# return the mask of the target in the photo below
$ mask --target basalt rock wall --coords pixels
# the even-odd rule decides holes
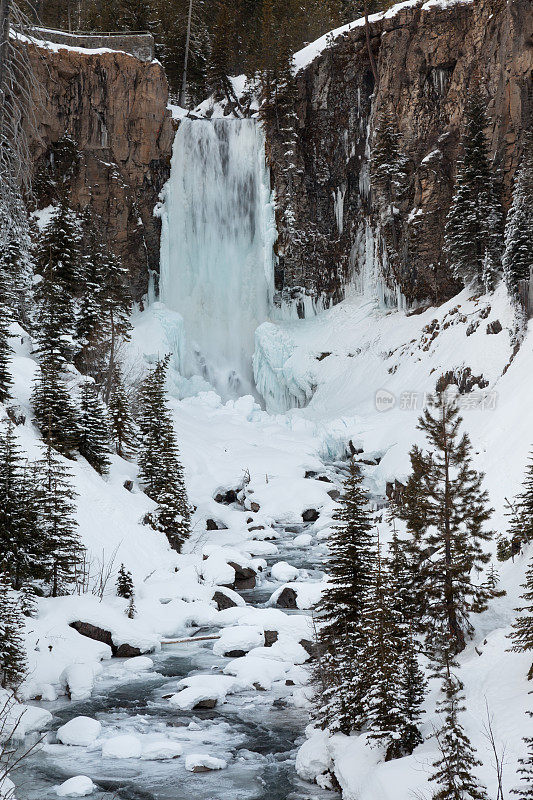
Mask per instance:
[[[531,128],[533,105],[533,5],[530,0],[477,0],[457,3],[414,0],[371,22],[371,44],[377,66],[378,80],[375,85],[363,25],[340,35],[297,74],[297,133],[289,167],[283,138],[272,123],[268,129],[268,148],[278,205],[279,259],[276,281],[279,296],[296,298],[300,292],[326,303],[342,298],[347,281],[374,282],[385,300],[415,304],[444,301],[457,290],[443,253],[443,229],[453,190],[464,107],[469,91],[477,84],[486,98],[490,124],[486,134],[502,180],[504,208],[508,204],[513,175],[523,146],[525,131]],[[382,225],[384,200],[369,185],[369,162],[380,117],[388,112],[396,122],[407,171],[407,187],[397,202],[394,227]]]

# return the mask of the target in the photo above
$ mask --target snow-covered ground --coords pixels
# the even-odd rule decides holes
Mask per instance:
[[[333,514],[332,485],[318,477],[336,477],[325,464],[344,456],[351,444],[363,454],[367,482],[379,503],[387,483],[408,473],[408,450],[414,441],[422,442],[415,426],[427,392],[431,393],[440,374],[467,367],[488,385],[463,396],[463,414],[495,508],[494,528],[505,530],[504,502],[518,490],[530,446],[531,413],[527,388],[533,364],[531,333],[511,361],[513,315],[501,287],[494,295],[471,299],[465,291],[441,307],[414,314],[380,309],[373,300],[355,294],[338,306],[306,321],[266,322],[256,333],[255,375],[273,413],[266,412],[250,395],[224,403],[212,390],[179,399],[182,379],[173,371],[169,376],[169,399],[183,458],[191,501],[195,506],[192,537],[181,556],[170,550],[163,536],[138,522],[152,503],[136,486],[136,465],[114,456],[110,477],[102,479],[82,459],[70,463],[77,491],[80,532],[94,563],[114,561],[115,570],[123,561],[135,579],[137,618],[129,621],[124,614],[126,602],[115,597],[111,583],[103,600],[91,595],[42,600],[38,618],[28,620],[27,637],[30,671],[23,693],[26,700],[39,697],[52,702],[69,688],[74,699],[88,698],[105,680],[137,680],[143,666],[111,661],[111,647],[82,636],[68,624],[79,620],[111,630],[114,646],[125,642],[156,655],[163,640],[186,636],[202,627],[222,633],[212,646],[215,657],[241,650],[245,654],[223,662],[223,673],[187,677],[177,683],[169,703],[178,711],[212,698],[222,707],[236,695],[293,683],[293,704],[305,708],[306,655],[299,641],[313,639],[308,617],[270,607],[252,608],[229,590],[221,588],[240,604],[219,612],[212,598],[217,588],[236,579],[233,564],[254,569],[272,604],[287,585],[297,591],[299,608],[309,608],[320,593],[320,580],[290,562],[296,554],[325,546]],[[527,726],[527,657],[506,652],[506,636],[520,593],[528,552],[499,568],[507,594],[476,620],[476,638],[460,658],[469,706],[465,724],[485,764],[480,773],[492,792],[495,785],[489,745],[483,731],[488,703],[498,742],[506,746],[506,787],[516,785],[516,768]],[[302,749],[297,766],[303,778],[318,777],[332,764],[346,798],[387,800],[427,791],[426,779],[437,749],[430,734],[435,724],[436,685],[427,699],[424,732],[428,739],[411,757],[386,764],[362,739],[314,735]],[[158,354],[173,350],[176,315],[157,303],[137,317],[128,359],[139,372]],[[29,420],[16,429],[23,447],[34,458],[39,447],[28,404],[35,364],[20,329],[14,366],[16,398]],[[132,733],[119,730],[104,737],[105,758],[147,758],[144,742],[123,739]],[[39,708],[28,717],[31,729],[49,726],[50,714]],[[279,525],[294,526],[294,544],[279,544]],[[233,488],[243,502],[227,505],[213,499]],[[320,514],[302,536],[302,513],[312,508]],[[277,631],[278,642],[264,648],[264,631]],[[85,742],[90,732],[82,727],[73,733]],[[497,319],[502,325],[500,333],[486,333]],[[207,531],[207,519],[215,520],[220,529]],[[305,398],[305,408],[285,408]],[[122,487],[125,479],[135,482],[131,492]],[[194,768],[194,751],[184,769]]]

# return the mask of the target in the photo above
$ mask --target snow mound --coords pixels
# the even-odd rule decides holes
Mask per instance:
[[[86,776],[80,775],[69,779],[56,788],[56,794],[60,797],[84,797],[90,795],[95,791],[96,787],[90,778]]]
[[[332,758],[329,749],[329,735],[323,731],[313,731],[308,739],[302,744],[297,753],[295,767],[298,774],[302,779],[311,782],[318,782],[319,777],[329,771],[332,766]]]
[[[85,663],[79,663],[72,664],[64,669],[59,678],[60,685],[70,696],[71,700],[76,701],[87,700],[91,695],[94,684],[95,677],[102,672],[102,666],[97,662],[87,664]]]
[[[101,726],[100,722],[92,718],[85,716],[79,716],[72,719],[57,730],[57,737],[58,741],[66,745],[87,746],[91,745],[98,737],[101,731]]]
[[[213,654],[223,656],[233,651],[242,651],[246,652],[265,643],[263,631],[259,628],[250,626],[244,625],[232,628],[227,628],[221,632],[220,639],[214,643]]]
[[[294,538],[293,543],[295,547],[306,547],[312,544],[313,538],[310,534],[305,533],[299,535]]]
[[[292,666],[288,663],[250,655],[238,658],[230,662],[224,669],[225,674],[234,676],[243,683],[251,685],[257,684],[261,689],[268,690],[272,687],[272,683],[283,679]]]
[[[271,569],[271,575],[273,579],[284,583],[295,580],[299,577],[299,570],[293,566],[284,561],[280,561],[273,565]]]
[[[134,672],[147,670],[151,669],[155,665],[152,659],[146,656],[138,656],[129,659],[125,661],[123,665],[124,669]]]
[[[102,756],[105,758],[125,759],[136,758],[140,758],[142,754],[142,748],[140,740],[136,736],[126,734],[113,737],[105,741],[102,747]]]
[[[146,760],[163,760],[178,758],[182,753],[183,748],[180,743],[169,740],[161,740],[159,741],[154,741],[144,745],[142,749],[141,759]]]
[[[245,688],[239,686],[239,682],[232,678],[222,675],[196,675],[185,678],[179,682],[178,687],[184,686],[183,690],[172,696],[168,701],[181,710],[192,710],[198,703],[210,700],[214,700],[218,703],[224,703],[227,695],[236,691],[240,688]]]
[[[185,769],[190,772],[199,772],[225,769],[227,766],[227,762],[222,759],[203,754],[189,754],[185,760]]]
[[[287,583],[280,587],[273,593],[268,601],[268,605],[275,606],[280,596],[285,589],[293,590],[296,594],[296,604],[297,608],[303,610],[313,608],[319,601],[324,587],[324,583],[298,583],[293,582]]]

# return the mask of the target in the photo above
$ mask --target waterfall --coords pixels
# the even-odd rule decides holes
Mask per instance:
[[[186,342],[177,355],[179,371],[187,377],[197,374],[203,375],[225,398],[251,391],[253,386],[252,360],[255,329],[268,318],[273,292],[273,250],[276,234],[269,170],[266,165],[264,135],[260,124],[254,120],[218,119],[212,121],[183,119],[175,136],[170,177],[163,192],[160,297],[165,306],[183,316]]]

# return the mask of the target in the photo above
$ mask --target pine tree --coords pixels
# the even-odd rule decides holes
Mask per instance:
[[[443,724],[436,734],[440,752],[440,759],[433,764],[434,772],[429,779],[439,785],[431,800],[487,800],[487,796],[484,788],[473,774],[474,767],[482,765],[475,755],[475,751],[460,722],[460,714],[465,710],[464,706],[463,685],[451,670],[457,666],[444,642],[440,649],[442,661],[437,673],[442,679],[442,691],[445,697],[438,705],[439,712],[443,718]]]
[[[6,403],[9,399],[13,382],[9,366],[12,354],[12,349],[9,342],[9,327],[11,320],[11,316],[7,301],[7,293],[5,279],[0,267],[0,403]]]
[[[112,437],[114,442],[117,454],[123,458],[129,458],[136,445],[136,435],[134,422],[131,414],[130,405],[124,387],[120,371],[117,367],[113,381],[113,387],[109,403],[109,413],[111,424]]]
[[[360,662],[360,681],[367,689],[365,701],[369,739],[376,741],[385,749],[385,761],[400,757],[404,754],[401,742],[401,734],[404,726],[399,699],[400,669],[400,656],[402,649],[404,634],[399,613],[394,609],[395,599],[391,591],[391,583],[381,556],[381,548],[378,542],[376,561],[372,577],[372,586],[358,626],[359,640],[364,644]]]
[[[516,498],[511,507],[511,518],[508,532],[512,551],[516,554],[520,549],[523,544],[533,541],[533,455],[526,467],[522,490]]]
[[[323,687],[318,697],[317,713],[322,726],[348,733],[361,725],[364,718],[363,687],[357,685],[357,649],[361,643],[358,638],[359,627],[371,587],[375,556],[374,552],[371,515],[367,505],[367,494],[361,485],[362,479],[353,460],[334,518],[337,523],[329,542],[329,556],[326,570],[329,578],[327,587],[316,609],[320,616],[318,643],[321,654],[320,665]]]
[[[52,443],[49,439],[43,446],[43,456],[36,464],[37,495],[39,506],[39,521],[47,543],[48,557],[47,578],[51,585],[51,593],[54,597],[64,592],[72,581],[83,550],[77,531],[77,523],[75,517],[76,507],[74,503],[76,495],[70,482],[71,475],[61,459],[56,453]]]
[[[37,521],[37,502],[24,455],[18,443],[13,423],[9,420],[4,432],[0,436],[0,552],[4,561],[4,573],[10,576],[13,586],[19,590],[27,579],[42,577],[44,560],[45,536]]]
[[[125,569],[124,564],[122,563],[119,570],[116,584],[117,596],[127,599],[133,598],[134,588],[131,572]]]
[[[2,688],[16,689],[24,679],[27,669],[24,643],[22,633],[24,626],[23,616],[21,612],[17,593],[11,588],[9,578],[1,565],[0,568],[0,684]]]
[[[140,394],[141,413],[139,423],[141,442],[138,459],[139,467],[139,478],[144,485],[146,494],[158,504],[156,509],[145,516],[145,522],[156,529],[165,533],[172,548],[180,553],[183,542],[190,536],[190,509],[172,421],[165,402],[165,381],[169,360],[169,355],[159,361],[143,383]]]
[[[488,126],[485,101],[478,89],[474,88],[469,95],[465,109],[465,121],[462,142],[463,155],[459,162],[454,193],[445,228],[445,248],[454,276],[466,286],[471,285],[478,290],[483,286],[488,290],[493,288],[496,274],[500,271],[502,223],[501,209],[495,179],[492,171],[485,132]]]
[[[411,754],[414,750],[423,740],[419,727],[419,722],[423,712],[421,708],[426,692],[426,681],[422,670],[419,664],[414,638],[410,629],[402,642],[401,661],[401,669],[399,687],[399,704],[402,720],[400,729],[399,746],[403,754]]]
[[[60,327],[59,334],[61,338],[62,353],[68,361],[72,354],[72,343],[68,341],[74,332],[76,313],[76,300],[83,278],[83,259],[81,247],[81,229],[78,218],[68,206],[65,192],[44,230],[39,241],[36,256],[36,268],[41,277],[35,293],[37,302],[42,308],[41,314],[51,314],[49,306],[52,306],[56,326]]]
[[[513,790],[514,794],[520,795],[520,800],[533,800],[533,737],[525,737],[523,742],[527,745],[528,751],[526,758],[520,758],[519,762],[521,766],[518,771],[521,776],[521,780],[526,784],[519,789]],[[533,717],[533,712],[527,712],[528,716]]]
[[[386,222],[394,217],[394,203],[398,201],[405,189],[407,157],[401,151],[401,138],[395,119],[390,111],[385,111],[381,115],[375,134],[371,160],[371,185],[374,192],[384,198],[386,205]]]
[[[511,206],[508,212],[505,226],[504,245],[504,250],[502,258],[503,271],[508,291],[511,297],[517,298],[519,281],[524,280],[528,281],[533,273],[533,248],[530,244],[533,240],[533,133],[528,133],[525,138],[523,155],[520,166],[515,176]]]
[[[482,488],[483,475],[475,471],[471,464],[471,443],[466,433],[460,436],[459,429],[462,421],[456,405],[443,394],[438,397],[434,414],[428,408],[420,418],[418,428],[426,433],[431,450],[426,455],[415,449],[412,453],[412,464],[419,481],[419,494],[423,499],[423,514],[413,514],[412,508],[399,507],[399,515],[407,521],[408,528],[413,535],[412,547],[419,562],[421,615],[426,623],[426,643],[430,651],[436,643],[441,631],[445,630],[453,643],[453,652],[459,652],[465,648],[465,636],[471,633],[470,613],[485,610],[488,599],[493,596],[486,585],[474,585],[471,573],[480,571],[490,558],[483,552],[482,544],[491,538],[492,532],[486,531],[484,527],[492,512],[488,507],[488,495]],[[414,517],[414,529],[409,528]]]
[[[61,370],[54,352],[42,355],[39,372],[31,399],[36,424],[42,436],[46,438],[56,450],[71,459],[79,443],[79,432],[78,414],[62,378]]]
[[[95,385],[90,379],[85,379],[81,389],[79,420],[79,451],[97,472],[103,475],[108,473],[110,465],[109,454],[109,441],[110,437],[109,426],[106,409],[98,396]]]
[[[523,587],[525,590],[521,597],[527,604],[515,610],[519,615],[513,623],[510,637],[514,643],[510,649],[515,652],[526,652],[533,651],[533,557],[530,561],[526,574],[526,581]],[[533,679],[533,662],[527,675],[529,679]]]
[[[134,597],[132,594],[129,599],[127,611],[127,616],[130,620],[134,618],[136,614],[136,610],[134,601]]]

